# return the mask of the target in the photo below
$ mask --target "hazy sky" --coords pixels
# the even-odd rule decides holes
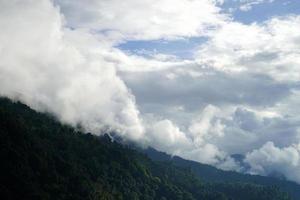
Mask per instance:
[[[229,156],[233,154],[245,154],[245,161],[250,167],[246,173],[266,175],[276,172],[285,175],[288,179],[300,183],[300,1],[294,0],[113,0],[0,0],[0,95],[20,100],[37,110],[51,112],[57,116],[61,121],[75,126],[79,124],[86,130],[98,135],[106,131],[113,131],[125,139],[135,141],[145,146],[149,145],[171,154],[213,165],[226,170],[245,171]]]

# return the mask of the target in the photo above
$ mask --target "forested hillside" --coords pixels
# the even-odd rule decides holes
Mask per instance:
[[[150,199],[165,200],[192,200],[196,199],[207,200],[289,200],[289,196],[276,187],[245,183],[206,183],[197,178],[190,170],[182,167],[175,166],[171,163],[153,161],[143,154],[123,145],[113,142],[106,136],[100,138],[89,134],[84,134],[66,125],[62,125],[49,115],[38,113],[20,103],[14,103],[7,99],[1,98],[0,103],[0,199],[53,199],[57,200],[64,199],[77,200],[81,199],[102,200],[118,199],[131,200],[139,199],[144,200]]]
[[[280,180],[276,178],[256,175],[243,174],[231,171],[224,171],[216,168],[212,166],[184,159],[177,156],[171,156],[165,153],[156,150],[152,148],[142,149],[138,148],[138,150],[146,154],[150,158],[155,161],[166,162],[176,166],[188,169],[198,177],[202,180],[208,182],[217,182],[246,183],[250,183],[268,186],[276,186],[283,190],[287,192],[291,195],[293,199],[298,200],[300,196],[300,185],[296,183],[290,181],[284,180]]]

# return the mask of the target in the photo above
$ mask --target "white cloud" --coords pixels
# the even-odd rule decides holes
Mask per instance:
[[[80,124],[88,131],[98,134],[102,130],[108,128],[118,132],[126,138],[139,139],[143,134],[143,130],[134,98],[130,93],[121,79],[117,76],[114,66],[100,56],[102,51],[106,51],[94,37],[85,32],[64,28],[61,14],[48,0],[26,2],[16,1],[0,1],[0,24],[1,28],[0,37],[0,83],[1,94],[13,98],[19,99],[35,109],[54,113],[64,122],[75,125]]]
[[[300,183],[300,145],[295,144],[287,147],[281,148],[276,147],[273,142],[268,142],[259,149],[255,150],[247,154],[245,161],[249,164],[251,168],[249,172],[253,174],[269,175],[275,173],[280,173],[284,175],[287,179],[295,181]]]
[[[223,132],[224,126],[220,121],[217,116],[220,115],[221,111],[220,109],[214,106],[210,105],[209,105],[205,107],[200,116],[193,120],[190,126],[189,127],[189,131],[192,135],[192,136],[196,143],[201,144],[201,143],[205,143],[207,141],[203,141],[207,138],[217,137],[221,137],[223,136]]]
[[[252,73],[256,73],[265,74],[279,81],[300,81],[299,69],[300,59],[299,60],[300,48],[300,29],[298,25],[300,22],[300,16],[287,16],[289,17],[274,18],[262,24],[257,24],[245,25],[237,22],[229,23],[218,30],[208,43],[200,47],[197,57],[199,64],[215,68],[219,70],[230,72],[239,72],[244,71]]]
[[[161,120],[156,120],[148,121],[149,125],[148,124],[149,128],[147,136],[147,140],[148,144],[157,149],[168,153],[172,155],[176,155],[188,159],[196,161],[203,163],[210,164],[222,169],[227,170],[239,170],[239,166],[229,155],[222,151],[216,146],[205,141],[199,141],[200,135],[195,137],[191,137],[186,133],[181,131],[179,127],[175,125],[172,121],[165,119]],[[203,112],[209,112],[208,110]]]
[[[174,125],[172,121],[165,119],[153,122],[149,127],[150,131],[148,131],[152,134],[150,134],[151,145],[154,145],[154,147],[163,151],[168,152],[172,154],[177,154],[185,148],[190,146],[190,142],[189,140],[183,132],[175,125]]]
[[[213,0],[162,0],[158,1],[152,0],[129,0],[125,1],[113,0],[106,1],[91,0],[87,3],[84,1],[54,0],[61,8],[66,17],[69,26],[79,28],[93,29],[95,32],[109,35],[113,35],[117,39],[154,39],[165,38],[170,39],[180,37],[186,37],[203,35],[207,34],[208,30],[212,28],[223,24],[227,17],[219,13],[220,9],[215,4],[221,2]]]

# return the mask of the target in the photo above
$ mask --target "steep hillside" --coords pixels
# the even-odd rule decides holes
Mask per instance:
[[[51,116],[35,112],[21,103],[13,103],[9,100],[1,98],[0,103],[0,199],[4,200],[9,199],[73,199],[98,199],[102,200],[117,199],[132,200],[137,199],[180,200],[193,200],[197,199],[206,200],[284,200],[290,199],[287,194],[272,186],[267,187],[255,184],[241,183],[203,183],[190,171],[167,162],[154,162],[144,155],[127,147],[111,141],[108,137],[97,137],[90,134],[84,134],[58,122]]]
[[[288,181],[276,179],[276,178],[253,175],[243,174],[235,172],[229,171],[224,171],[208,165],[188,160],[183,159],[177,156],[171,156],[165,153],[156,150],[152,148],[149,148],[145,150],[140,149],[140,151],[144,153],[154,161],[167,162],[178,167],[189,169],[193,173],[200,179],[204,181],[211,182],[249,183],[262,185],[269,186],[276,186],[290,194],[295,200],[299,199],[300,195],[300,185],[296,183]]]

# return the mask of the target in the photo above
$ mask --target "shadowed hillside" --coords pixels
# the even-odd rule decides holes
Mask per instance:
[[[9,100],[2,98],[0,102],[0,156],[1,162],[0,169],[0,199],[4,200],[9,199],[68,199],[72,200],[87,199],[97,199],[101,200],[118,199],[131,200],[138,199],[145,200],[149,199],[167,200],[193,200],[197,199],[208,200],[284,200],[290,199],[287,194],[281,191],[278,187],[270,186],[262,186],[257,184],[247,183],[206,183],[197,178],[191,171],[183,166],[177,166],[169,162],[161,162],[153,161],[143,154],[123,145],[113,142],[106,136],[100,138],[89,134],[84,134],[58,122],[52,117],[45,114],[37,113],[21,103],[13,103]]]
[[[290,181],[283,180],[279,180],[275,178],[256,175],[243,174],[231,171],[223,171],[209,165],[203,164],[196,162],[188,160],[183,159],[177,156],[171,156],[165,153],[156,150],[152,148],[149,148],[145,150],[140,150],[144,153],[154,161],[167,162],[178,167],[189,169],[193,173],[199,178],[204,181],[211,182],[217,182],[246,183],[250,183],[268,186],[276,186],[283,190],[287,192],[296,200],[300,197],[300,185]]]

